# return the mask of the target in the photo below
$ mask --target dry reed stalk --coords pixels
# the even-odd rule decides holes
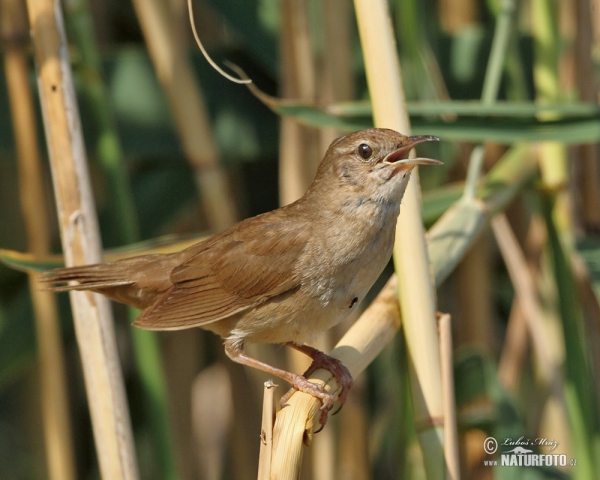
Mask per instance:
[[[491,252],[489,241],[489,235],[482,235],[471,247],[455,271],[457,286],[457,293],[461,320],[458,326],[458,345],[465,345],[482,347],[486,352],[491,353],[498,347],[495,341],[491,292],[492,279]]]
[[[411,391],[415,419],[427,474],[429,480],[445,478],[443,443],[443,414],[438,334],[436,320],[436,302],[422,221],[418,171],[416,168],[403,199],[402,212],[398,220],[394,253],[394,263],[399,286],[399,295],[408,352]],[[387,5],[384,0],[354,0],[373,112],[375,126],[392,128],[405,134],[410,134],[410,125],[406,107],[397,53]]]
[[[235,205],[224,174],[219,165],[219,155],[212,134],[208,116],[200,87],[195,77],[191,64],[186,55],[185,47],[181,42],[181,36],[176,33],[181,26],[176,26],[174,14],[168,3],[160,0],[134,0],[134,6],[159,80],[166,94],[186,158],[190,163],[195,174],[196,183],[201,194],[204,208],[211,230],[220,231],[236,222],[237,216]]]
[[[27,31],[25,5],[21,0],[2,0],[0,7],[1,35],[5,49],[4,61],[19,167],[19,189],[29,251],[38,257],[50,253],[51,235],[43,183],[41,161],[37,140],[37,128],[32,94],[28,78]],[[33,305],[39,357],[38,361],[41,403],[48,478],[52,480],[74,480],[76,475],[65,373],[65,364],[56,299],[54,294],[39,288],[39,274],[31,271],[29,275],[30,292]]]
[[[62,243],[67,266],[101,262],[101,246],[87,169],[84,145],[69,60],[61,8],[59,2],[50,0],[28,0],[27,4],[38,74],[38,83],[55,190]],[[138,478],[129,415],[119,363],[111,311],[108,300],[100,295],[89,292],[71,292],[70,297],[74,316],[76,336],[80,350],[100,469],[103,478],[114,480]]]
[[[270,471],[273,442],[273,428],[275,417],[275,399],[274,397],[276,385],[270,380],[264,383],[263,400],[260,450],[259,457],[259,461],[258,480],[269,480],[270,476]]]
[[[460,480],[460,467],[456,412],[454,385],[454,373],[451,319],[450,314],[442,314],[438,320],[440,335],[440,348],[444,417],[444,449],[446,465],[446,480]]]

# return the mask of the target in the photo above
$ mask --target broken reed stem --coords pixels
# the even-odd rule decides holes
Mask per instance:
[[[1,16],[1,35],[5,49],[4,62],[18,159],[21,206],[26,231],[29,252],[40,257],[50,252],[51,236],[42,176],[41,160],[37,140],[37,128],[32,94],[28,77],[27,30],[25,6],[21,0],[3,0],[0,4]],[[55,295],[38,287],[39,273],[29,271],[30,291],[36,325],[36,336],[38,348],[38,363],[40,386],[40,394],[48,476],[52,480],[74,480],[76,472],[70,421],[63,349],[57,305]]]
[[[440,335],[440,348],[444,417],[444,449],[446,464],[446,480],[460,480],[460,474],[459,447],[458,442],[454,382],[453,346],[452,341],[451,317],[448,313],[440,315],[438,322]]]
[[[195,178],[210,228],[214,231],[220,231],[235,223],[238,216],[234,201],[229,188],[226,176],[219,164],[219,154],[212,133],[208,115],[201,90],[186,52],[185,46],[180,41],[181,36],[176,34],[176,29],[181,28],[177,24],[170,4],[161,0],[134,0],[133,2],[151,58],[159,80],[166,94],[184,152],[195,174]]]
[[[273,429],[275,417],[275,401],[274,397],[276,386],[271,379],[264,383],[262,417],[259,460],[258,480],[269,480],[273,445]]]
[[[59,1],[50,0],[27,0],[29,19],[34,47],[41,104],[53,178],[63,248],[67,266],[101,262],[101,248],[97,222],[89,179],[84,145],[70,66],[62,13]],[[75,326],[75,332],[81,356],[100,470],[102,478],[116,480],[138,478],[131,428],[123,381],[119,363],[111,311],[108,300],[100,295],[89,292],[70,292]]]
[[[443,416],[439,346],[436,319],[436,300],[421,215],[421,206],[418,170],[416,167],[403,198],[400,216],[397,223],[394,262],[399,288],[399,296],[408,351],[411,394],[418,437],[423,454],[426,473],[429,480],[442,479],[445,475],[443,444]],[[355,8],[373,111],[374,124],[378,127],[387,127],[410,135],[410,124],[404,94],[399,62],[387,4],[385,0],[354,0]]]

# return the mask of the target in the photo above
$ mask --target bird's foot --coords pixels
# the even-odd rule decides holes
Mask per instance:
[[[324,369],[329,370],[340,386],[340,391],[338,398],[339,407],[333,414],[337,414],[341,409],[346,400],[349,391],[353,384],[353,378],[348,369],[337,359],[317,350],[314,355],[312,364],[304,374],[304,377],[307,378],[319,369]]]
[[[322,404],[320,409],[321,413],[319,421],[321,426],[315,433],[321,431],[327,422],[328,413],[333,407],[335,403],[335,396],[325,390],[325,389],[322,385],[308,381],[304,376],[296,375],[292,383],[292,387],[280,400],[280,405],[283,407],[289,399],[297,390],[311,395],[320,400]]]
[[[304,374],[302,378],[306,379],[316,371],[320,369],[324,369],[329,370],[340,386],[340,392],[338,397],[339,407],[333,414],[337,414],[341,409],[346,400],[349,391],[353,383],[353,379],[348,369],[339,360],[324,353],[312,347],[304,345],[289,344],[294,348],[310,356],[313,360],[312,364]],[[321,430],[324,426],[327,420],[327,416],[333,405],[328,406],[323,402],[320,421],[321,427],[315,433]],[[281,404],[284,405],[296,390],[305,391],[294,386],[281,399]],[[311,385],[317,385],[306,381]],[[326,394],[334,398],[330,393]],[[317,394],[313,396],[320,398]],[[323,387],[319,386],[323,392]]]

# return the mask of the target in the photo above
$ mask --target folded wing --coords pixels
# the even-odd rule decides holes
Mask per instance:
[[[212,239],[191,247],[182,253],[183,262],[173,269],[170,276],[172,285],[152,307],[144,311],[134,324],[138,327],[155,330],[170,330],[188,328],[218,321],[259,305],[267,300],[300,287],[300,281],[296,266],[311,235],[311,225],[301,221],[288,222],[280,209],[240,223]]]

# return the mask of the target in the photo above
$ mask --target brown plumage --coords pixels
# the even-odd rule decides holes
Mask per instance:
[[[265,364],[245,355],[242,347],[245,340],[260,343],[286,343],[311,356],[315,362],[311,369],[324,366],[335,372],[341,386],[340,404],[352,382],[347,370],[338,362],[302,344],[347,317],[367,293],[389,260],[393,246],[396,220],[411,170],[416,164],[437,164],[441,162],[427,159],[406,159],[413,145],[436,137],[407,137],[388,129],[370,129],[336,139],[330,146],[307,193],[298,201],[273,211],[243,221],[215,236],[177,253],[141,256],[110,263],[59,269],[47,272],[45,282],[70,284],[54,287],[56,291],[91,290],[144,310],[134,325],[143,329],[166,330],[200,327],[213,331],[225,339],[226,352],[234,361],[261,369],[286,380],[296,388],[316,396],[323,401],[322,424],[334,398],[317,385],[308,382],[305,378]]]

